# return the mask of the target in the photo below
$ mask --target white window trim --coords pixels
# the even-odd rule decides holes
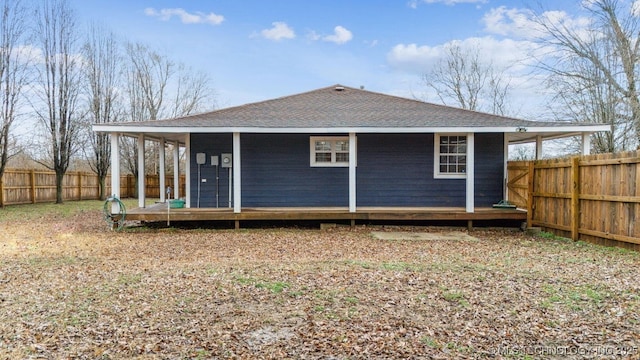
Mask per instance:
[[[441,136],[467,136],[467,150],[466,152],[468,161],[469,150],[468,137],[468,133],[447,133],[445,134],[435,134],[434,139],[434,178],[439,179],[466,179],[468,171],[465,173],[454,174],[448,173],[440,173],[440,147],[439,145]],[[467,168],[469,165],[467,162]]]
[[[349,136],[310,136],[310,167],[349,167],[349,161],[343,162],[336,162],[336,155],[335,142],[340,141],[348,141],[350,140]],[[331,162],[316,162],[316,157],[315,142],[318,141],[327,141],[331,142]],[[349,152],[349,158],[356,155]]]

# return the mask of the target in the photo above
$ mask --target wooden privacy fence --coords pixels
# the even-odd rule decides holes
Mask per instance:
[[[55,172],[47,170],[33,170],[7,169],[0,181],[0,206],[22,204],[48,202],[54,202],[56,198]],[[99,180],[96,174],[83,172],[68,172],[63,179],[63,200],[67,201],[74,200],[90,200],[99,198]],[[132,175],[121,176],[120,194],[122,198],[136,197],[136,178]],[[153,198],[160,198],[159,175],[146,175],[146,197]],[[180,175],[180,194],[185,195],[185,176]],[[173,187],[173,175],[167,175],[165,181],[167,186]],[[111,183],[109,175],[106,180],[107,194],[111,194]]]
[[[623,153],[603,154],[551,160],[508,162],[508,182],[509,200],[520,207],[527,209],[528,226],[538,226],[557,235],[604,245],[613,245],[640,250],[640,178],[640,151]]]

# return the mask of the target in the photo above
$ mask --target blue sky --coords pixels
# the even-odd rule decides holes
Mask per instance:
[[[364,86],[368,90],[407,97],[416,96],[432,102],[440,101],[422,85],[421,77],[442,54],[442,46],[453,41],[465,44],[475,43],[497,65],[508,64],[514,77],[512,99],[514,111],[520,117],[536,117],[536,104],[531,99],[542,99],[545,91],[537,78],[531,76],[527,53],[532,47],[532,36],[526,16],[528,4],[522,1],[492,0],[196,0],[184,1],[172,0],[152,1],[120,0],[71,0],[81,22],[88,23],[94,21],[105,25],[128,40],[142,42],[166,53],[169,57],[210,75],[217,94],[218,107],[226,107],[298,93],[339,83],[354,87]],[[580,1],[546,0],[545,8],[558,11],[556,16],[572,19]]]

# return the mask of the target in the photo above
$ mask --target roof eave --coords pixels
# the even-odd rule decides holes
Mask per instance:
[[[328,127],[324,128],[314,127],[289,127],[285,128],[263,127],[180,127],[168,126],[164,127],[152,126],[141,126],[129,125],[125,126],[114,124],[96,124],[92,126],[93,131],[112,133],[170,133],[174,134],[205,133],[302,133],[497,133],[534,133],[577,133],[610,131],[609,125],[585,125],[545,126],[541,122],[541,126],[524,128],[520,126],[466,126],[454,127],[448,126],[424,127]]]

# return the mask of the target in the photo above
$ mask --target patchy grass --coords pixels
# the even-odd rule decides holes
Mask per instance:
[[[291,286],[288,283],[279,281],[270,282],[252,278],[242,277],[237,277],[236,280],[239,284],[246,285],[251,285],[257,288],[262,289],[266,289],[274,293],[280,293]]]
[[[465,298],[464,294],[458,291],[456,291],[444,290],[442,294],[443,298],[447,301],[457,303],[463,307],[467,308],[468,306],[469,308],[469,303]]]
[[[0,209],[0,222],[23,221],[37,221],[57,219],[66,220],[72,217],[80,215],[89,212],[93,213],[97,211],[102,211],[104,202],[99,200],[89,200],[85,201],[67,201],[62,204],[48,203],[29,204],[17,205],[7,205],[4,209]],[[124,199],[123,202],[127,209],[136,207],[138,206],[137,199]],[[154,200],[149,198],[147,203],[152,204]]]
[[[205,229],[160,231],[151,227],[121,232],[109,232],[101,217],[101,202],[90,202],[11,207],[0,212],[0,358],[182,358],[186,359],[229,358],[352,358],[473,358],[522,359],[545,358],[550,351],[577,351],[601,358],[639,358],[640,284],[636,273],[640,265],[640,254],[548,237],[534,237],[508,230],[477,230],[471,233],[478,241],[381,241],[369,236],[373,228],[315,230],[259,229],[238,231]],[[439,231],[434,228],[406,228],[402,230]]]

